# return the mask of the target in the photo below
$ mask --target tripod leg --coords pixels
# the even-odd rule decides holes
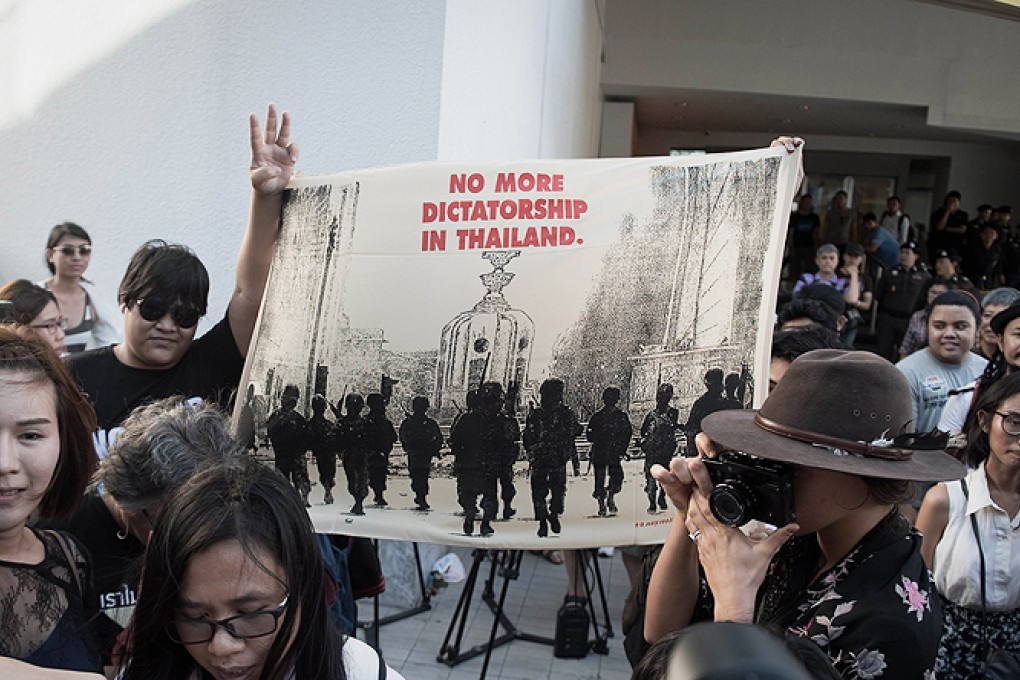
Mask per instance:
[[[505,576],[503,582],[497,607],[494,613],[494,617],[479,680],[484,680],[489,664],[493,647],[495,646],[496,634],[502,618],[510,580],[509,576]],[[513,550],[507,552],[507,558],[504,563],[506,569],[507,565],[513,572],[517,572],[524,552],[520,550]]]
[[[468,574],[465,584],[457,605],[451,618],[451,622],[436,660],[449,663],[455,661],[459,654],[460,646],[463,636],[470,604],[481,563],[485,558],[486,550],[474,550],[473,555],[473,562]],[[449,642],[456,628],[456,637],[454,646],[450,647]]]
[[[421,594],[421,602],[423,607],[428,607],[430,604],[431,595],[426,585],[422,567],[419,546],[417,542],[412,542]]]

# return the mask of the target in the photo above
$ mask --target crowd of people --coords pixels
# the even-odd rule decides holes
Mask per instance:
[[[386,418],[384,394],[346,394],[341,405],[313,397],[309,419],[296,412],[299,390],[289,385],[265,424],[277,470],[255,461],[243,411],[236,435],[222,413],[238,387],[275,247],[283,192],[298,161],[288,114],[269,107],[265,124],[250,116],[252,208],[238,255],[234,293],[220,321],[198,338],[198,322],[208,311],[209,272],[189,248],[154,240],[134,252],[117,292],[122,328],[86,276],[93,245],[88,232],[72,222],[54,226],[45,245],[48,280],[10,280],[0,293],[0,511],[0,673],[18,678],[401,678],[379,655],[336,622],[338,592],[328,554],[309,521],[307,450],[313,453],[326,503],[332,503],[339,448],[357,516],[370,494],[384,506],[389,452],[398,441],[406,455],[416,508],[428,512],[430,469],[446,445],[452,453],[465,534],[491,535],[495,519],[515,516],[513,466],[521,445],[530,461],[531,498],[539,538],[560,532],[570,463],[578,475],[575,439],[590,440],[597,515],[615,514],[624,479],[621,462],[635,437],[643,456],[648,512],[673,509],[674,522],[646,583],[635,576],[633,588],[646,590],[632,657],[642,677],[663,677],[666,654],[701,620],[757,624],[792,651],[814,678],[979,678],[991,649],[1020,652],[1020,592],[1011,567],[1020,566],[1020,353],[1020,267],[1005,205],[969,222],[953,192],[931,219],[929,272],[915,227],[892,196],[883,217],[854,215],[841,191],[821,221],[803,196],[789,224],[793,298],[778,311],[769,370],[769,395],[759,411],[744,409],[746,380],[713,367],[704,376],[705,391],[681,426],[672,384],[659,384],[655,404],[636,429],[620,406],[620,388],[605,387],[602,407],[584,424],[564,401],[564,381],[547,378],[523,425],[506,408],[508,396],[500,383],[483,382],[445,438],[422,395],[397,428]],[[876,318],[876,352],[852,350],[872,313]],[[580,597],[577,554],[570,554],[568,599]]]

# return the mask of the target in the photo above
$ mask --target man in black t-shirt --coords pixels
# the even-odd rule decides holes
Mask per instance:
[[[225,317],[198,340],[194,339],[199,319],[206,313],[209,279],[205,267],[189,248],[155,239],[142,245],[132,257],[117,294],[124,319],[124,343],[71,356],[70,367],[78,382],[96,409],[99,428],[95,436],[97,453],[103,458],[124,419],[139,404],[176,394],[188,399],[212,400],[225,407],[239,382],[245,356],[248,352],[279,229],[282,194],[293,172],[298,153],[290,138],[290,117],[284,111],[278,129],[276,108],[270,105],[264,133],[254,113],[249,120],[252,154],[250,178],[254,190],[249,220],[237,258],[235,287]]]

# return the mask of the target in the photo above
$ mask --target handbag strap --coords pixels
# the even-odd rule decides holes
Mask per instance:
[[[63,554],[67,563],[69,570],[73,576],[76,584],[79,597],[83,595],[81,579],[80,575],[78,571],[77,564],[67,544],[67,540],[60,532],[53,530],[46,530],[46,533],[55,539]]]
[[[970,514],[970,521],[975,541],[977,545],[979,555],[980,573],[980,587],[982,608],[981,613],[982,643],[984,652],[988,652],[987,627],[985,619],[987,607],[986,592],[986,566],[977,523],[976,514]],[[969,499],[968,487],[965,480],[961,479],[960,483],[963,491],[965,502]]]

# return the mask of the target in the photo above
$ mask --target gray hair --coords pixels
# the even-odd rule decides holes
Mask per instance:
[[[1011,287],[999,287],[988,292],[983,298],[981,303],[983,309],[989,305],[1009,306],[1020,299],[1020,291]]]
[[[836,253],[838,256],[839,250],[835,245],[831,243],[827,243],[818,247],[816,251],[816,257],[826,253]]]
[[[103,492],[109,494],[125,512],[139,512],[163,500],[166,495],[180,487],[199,471],[211,465],[245,454],[243,448],[232,438],[226,417],[216,406],[210,403],[191,405],[177,396],[137,407],[123,423],[123,429],[117,436],[106,458],[102,460],[93,480],[96,486],[102,485]]]

